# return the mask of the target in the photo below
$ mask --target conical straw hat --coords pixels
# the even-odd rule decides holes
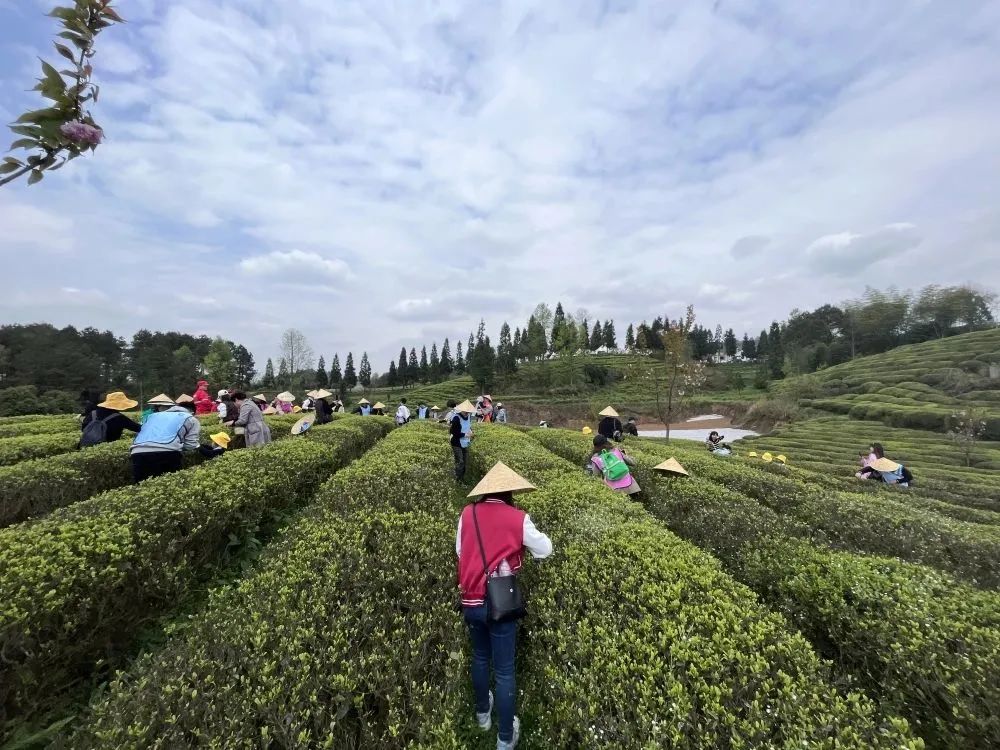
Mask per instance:
[[[258,394],[252,397],[255,400],[266,401],[267,399],[265,395],[263,394]]]
[[[359,404],[360,405],[370,405],[371,402],[364,398],[363,398],[358,402]]]
[[[296,397],[291,392],[285,391],[286,392],[279,393],[276,398],[280,401],[287,402],[292,402],[296,400]]]
[[[272,406],[267,406],[262,412],[262,414],[267,415],[272,415],[277,413],[277,410]]]
[[[679,462],[673,457],[670,458],[655,466],[654,470],[684,475],[685,476],[689,476],[689,474]]]
[[[165,394],[161,393],[148,401],[147,403],[151,405],[174,405],[175,401]]]
[[[312,425],[312,417],[308,416],[300,418],[292,427],[291,430],[291,435],[297,435],[309,430]]]
[[[178,404],[189,403],[193,403],[194,401],[193,397],[187,394],[182,394],[174,401]]]
[[[899,464],[887,458],[882,457],[870,464],[870,467],[879,472],[894,472],[899,468]]]
[[[318,390],[314,391],[309,394],[314,398],[320,399],[325,398],[331,397],[333,394],[327,390],[323,389]]]
[[[618,418],[619,417],[618,413],[613,407],[609,406],[600,412],[599,411],[599,416],[612,417]]]
[[[439,407],[435,405],[436,406],[432,406],[431,409],[433,411],[439,411],[440,409]]]
[[[377,402],[373,405],[373,408],[378,409],[385,409],[386,407],[381,401]]]
[[[306,393],[306,396],[312,398],[316,398],[316,391],[312,390]]]
[[[506,492],[518,492],[533,491],[537,488],[502,462],[498,462],[482,479],[470,493],[468,497],[477,497]]]
[[[467,413],[471,414],[475,412],[476,407],[467,399],[454,408],[457,413]]]

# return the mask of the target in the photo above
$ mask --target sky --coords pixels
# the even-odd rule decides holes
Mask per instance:
[[[102,33],[93,63],[102,98],[92,113],[107,133],[104,145],[37,184],[0,187],[0,253],[6,270],[0,320],[109,328],[126,337],[143,328],[222,336],[248,345],[259,361],[278,356],[280,333],[291,326],[303,330],[317,355],[367,351],[377,372],[404,346],[466,338],[483,317],[494,340],[503,320],[520,326],[540,301],[614,321],[621,336],[629,322],[676,316],[693,303],[700,323],[754,333],[791,311],[856,297],[869,285],[881,288],[965,283],[1000,290],[1000,2],[970,0],[814,3],[797,0],[462,2],[305,0],[120,0],[116,5],[128,23]],[[42,105],[29,90],[57,29],[40,0],[0,0],[0,120]]]

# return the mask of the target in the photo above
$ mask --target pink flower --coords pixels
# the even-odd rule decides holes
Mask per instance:
[[[99,145],[103,137],[103,131],[99,128],[93,126],[82,122],[75,121],[64,123],[60,128],[60,132],[69,139],[79,144]]]

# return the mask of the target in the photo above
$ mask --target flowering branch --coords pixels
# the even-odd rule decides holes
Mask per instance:
[[[42,76],[33,90],[54,102],[51,106],[22,114],[10,127],[19,138],[12,143],[10,150],[24,149],[33,152],[23,160],[7,155],[0,164],[0,187],[26,174],[30,185],[42,180],[44,171],[59,169],[67,162],[88,151],[94,151],[103,138],[103,132],[85,107],[88,102],[97,102],[100,88],[91,80],[95,38],[103,29],[124,21],[111,6],[112,0],[76,0],[73,7],[57,7],[48,14],[59,20],[63,29],[57,36],[71,44],[55,41],[56,52],[71,63],[71,68],[59,70],[49,63],[41,60]]]

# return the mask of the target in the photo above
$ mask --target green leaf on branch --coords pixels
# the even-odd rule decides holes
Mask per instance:
[[[22,168],[16,164],[6,163],[0,165],[0,175],[12,173]]]
[[[89,44],[88,40],[84,39],[79,33],[72,31],[63,31],[58,34],[58,36],[73,42],[75,46],[82,50],[87,48]]]
[[[8,150],[14,150],[20,148],[29,149],[37,147],[38,141],[32,138],[22,138],[14,141],[11,145]]]
[[[32,111],[22,114],[16,121],[16,123],[40,123],[46,120],[56,119],[60,116],[57,109],[51,107]]]
[[[14,134],[38,138],[42,133],[42,129],[35,125],[13,125],[9,127]]]
[[[46,83],[51,83],[54,85],[64,86],[64,81],[58,70],[57,70],[50,64],[44,60],[40,60]]]
[[[124,19],[110,6],[106,6],[102,11],[102,15],[113,20],[114,21],[120,23],[124,23]]]
[[[77,19],[77,13],[74,8],[62,7],[56,7],[46,15],[50,17],[58,18],[65,21],[71,21]]]
[[[35,169],[31,171],[26,184],[30,185],[34,184],[40,181],[43,177],[43,173],[40,169]]]
[[[71,50],[66,45],[56,42],[54,46],[58,53],[64,57],[72,62],[76,62],[75,56]]]

